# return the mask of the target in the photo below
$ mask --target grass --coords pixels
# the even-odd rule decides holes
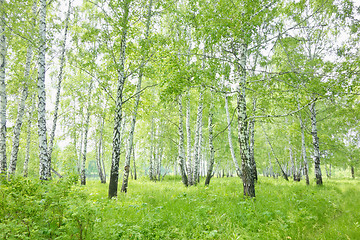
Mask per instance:
[[[281,179],[261,178],[256,186],[256,199],[244,199],[242,195],[242,186],[239,178],[213,178],[209,187],[205,187],[201,184],[194,187],[184,188],[180,179],[168,177],[165,181],[155,183],[145,179],[130,181],[128,194],[119,194],[117,199],[107,200],[107,186],[96,181],[89,181],[87,186],[75,186],[70,180],[41,184],[36,180],[28,180],[18,179],[9,184],[4,182],[0,188],[0,239],[7,239],[327,239],[360,239],[360,214],[358,210],[360,203],[359,180],[325,180],[323,187],[313,185],[307,186],[302,182],[287,182]]]

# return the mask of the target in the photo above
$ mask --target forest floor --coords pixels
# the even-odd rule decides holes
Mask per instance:
[[[360,181],[351,179],[324,179],[324,186],[319,187],[314,185],[306,186],[304,181],[297,182],[261,177],[256,186],[256,199],[244,199],[242,195],[242,186],[240,178],[213,178],[209,187],[204,187],[202,180],[199,185],[187,188],[183,187],[180,179],[169,176],[162,182],[151,182],[146,179],[130,180],[127,194],[120,193],[117,199],[108,200],[107,195],[108,185],[89,180],[86,186],[74,185],[70,178],[42,184],[37,180],[14,179],[11,183],[2,182],[0,186],[0,239],[171,239],[327,239],[360,239]]]

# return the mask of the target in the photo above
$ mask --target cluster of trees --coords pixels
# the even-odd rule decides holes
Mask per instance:
[[[200,176],[206,177],[205,184],[209,184],[214,174],[229,175],[235,174],[242,178],[245,196],[254,197],[258,173],[275,176],[279,174],[288,179],[291,175],[297,182],[303,177],[310,183],[309,171],[313,169],[317,184],[322,184],[322,165],[330,177],[332,166],[351,166],[353,177],[359,154],[358,108],[359,28],[359,6],[350,0],[300,0],[296,1],[270,0],[196,0],[169,1],[157,0],[85,0],[81,1],[33,0],[14,1],[0,0],[0,9],[0,153],[1,173],[11,178],[17,172],[26,176],[39,174],[40,179],[49,180],[52,172],[58,174],[79,174],[82,184],[86,184],[86,169],[89,161],[95,161],[102,183],[109,174],[109,198],[117,196],[119,173],[123,176],[121,191],[127,192],[129,175],[137,177],[137,171],[145,173],[153,180],[159,180],[172,169],[174,174],[180,174],[186,186],[199,184]],[[23,164],[23,170],[16,166],[18,158]]]

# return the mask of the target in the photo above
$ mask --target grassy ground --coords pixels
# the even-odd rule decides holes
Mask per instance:
[[[305,186],[304,182],[287,182],[282,179],[261,178],[256,186],[256,200],[243,199],[241,181],[237,178],[212,179],[210,187],[204,187],[202,183],[195,187],[184,188],[179,178],[168,178],[164,181],[155,183],[144,179],[129,182],[129,192],[125,195],[120,193],[117,199],[107,200],[107,186],[91,180],[86,187],[74,186],[68,179],[41,185],[35,180],[16,180],[9,184],[3,183],[0,188],[0,239],[327,239],[360,239],[360,201],[359,180],[325,180],[324,186]]]

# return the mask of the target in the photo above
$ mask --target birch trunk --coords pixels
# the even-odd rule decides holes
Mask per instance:
[[[305,133],[304,135],[305,130],[304,130],[305,128],[301,114],[301,112],[299,112],[299,118],[301,130],[301,146],[302,154],[304,169],[304,173],[306,181],[306,184],[309,185],[308,167],[307,156],[306,150],[305,137]],[[300,108],[298,104],[298,109]]]
[[[1,163],[0,170],[0,174],[6,174],[7,169],[6,146],[6,107],[7,103],[6,86],[5,79],[6,59],[7,45],[6,47],[5,24],[3,18],[0,22],[0,116],[0,165]],[[0,0],[0,6],[2,7],[4,0]],[[4,17],[2,14],[2,18]]]
[[[209,143],[210,157],[209,166],[205,182],[205,186],[209,185],[212,175],[213,168],[214,162],[214,156],[215,152],[213,142],[213,108],[214,104],[213,101],[213,95],[212,97],[211,95],[211,100],[210,105],[208,122],[209,138]],[[211,94],[212,95],[212,92]]]
[[[185,186],[188,186],[188,179],[186,175],[185,166],[185,159],[184,142],[183,123],[183,116],[182,101],[182,97],[180,94],[178,98],[179,110],[179,128],[178,126],[179,134],[179,140],[178,159],[178,163],[180,167],[180,172],[182,177],[182,181]]]
[[[237,101],[238,123],[238,136],[240,148],[240,153],[242,161],[242,172],[243,188],[243,192],[244,196],[255,197],[255,192],[254,179],[252,176],[251,161],[250,157],[249,144],[248,127],[247,123],[246,104],[245,88],[246,82],[246,45],[241,43],[240,50],[240,62],[238,63],[239,77],[239,85],[237,91]]]
[[[255,129],[255,119],[254,117],[250,120],[249,125],[250,145],[249,144],[250,158],[252,172],[252,176],[255,182],[257,182],[258,178],[257,173],[257,169],[254,154],[254,149],[255,135],[254,137]],[[256,100],[254,97],[253,102],[253,115],[255,115],[256,107]]]
[[[8,172],[9,177],[15,173],[18,155],[20,137],[21,127],[22,127],[24,111],[25,107],[25,103],[28,96],[28,86],[30,70],[32,57],[32,49],[31,45],[29,45],[27,51],[25,68],[24,77],[24,88],[23,88],[20,100],[18,107],[18,110],[16,122],[14,127],[13,138],[13,142],[10,161]],[[36,1],[35,3],[35,7],[33,8],[34,12],[36,8]]]
[[[321,172],[320,165],[320,156],[319,143],[319,139],[317,133],[317,126],[316,113],[315,102],[317,101],[313,101],[313,102],[310,106],[311,117],[312,131],[311,133],[313,138],[313,143],[314,151],[313,156],[315,168],[314,168],[316,180],[316,184],[319,185],[323,185]]]
[[[84,136],[84,146],[82,158],[81,171],[80,180],[81,178],[81,185],[86,185],[86,171],[85,167],[86,163],[87,147],[88,133],[90,118],[91,96],[92,90],[93,80],[91,80],[88,92],[87,112],[86,118]]]
[[[47,140],[46,117],[46,102],[45,79],[45,65],[46,43],[46,0],[40,0],[39,21],[39,28],[40,40],[39,55],[38,78],[38,122],[39,144],[39,160],[40,158],[39,175],[41,180],[49,180],[51,176],[50,173],[51,163],[49,160],[47,152]]]
[[[192,169],[191,164],[192,166],[191,157],[191,135],[190,116],[190,88],[187,95],[187,102],[186,117],[186,121],[187,139],[187,169],[188,183],[189,185],[193,185],[192,173]]]
[[[117,196],[118,184],[119,166],[121,145],[121,124],[122,116],[123,94],[123,90],[126,78],[125,74],[126,44],[127,33],[129,17],[130,4],[130,0],[125,0],[124,4],[123,25],[123,30],[121,40],[120,59],[118,69],[117,95],[116,101],[114,122],[113,143],[112,162],[111,167],[109,188],[108,195],[109,199]]]
[[[228,128],[228,138],[230,150],[231,155],[235,166],[236,172],[239,177],[241,177],[241,170],[238,163],[234,150],[232,142],[232,130],[230,117],[228,105],[228,97],[229,96],[225,95],[225,107],[227,120]]]
[[[154,119],[152,116],[151,125],[151,136],[150,154],[149,171],[149,177],[151,181],[154,180],[153,168],[154,156],[154,144],[155,142],[154,137],[155,133],[154,132]]]
[[[199,102],[197,114],[197,118],[195,132],[195,137],[194,152],[194,156],[193,175],[193,184],[197,185],[199,178],[199,161],[201,149],[202,131],[202,122],[203,102],[203,90],[201,87],[199,95]]]
[[[106,183],[105,175],[105,171],[103,171],[104,168],[102,158],[103,139],[104,120],[105,119],[101,118],[99,120],[100,129],[100,133],[99,140],[100,141],[96,142],[96,160],[98,171],[99,176],[101,183]]]
[[[33,102],[32,100],[31,108],[29,112],[28,121],[27,137],[26,144],[26,153],[24,163],[23,172],[23,176],[26,177],[28,176],[28,165],[30,157],[30,153],[31,135],[32,121],[32,117],[34,109],[35,102],[34,100],[35,96],[34,95],[32,96]]]
[[[141,94],[140,95],[143,73],[143,69],[144,68],[140,67],[139,74],[139,76],[136,88],[136,94],[132,119],[128,138],[128,147],[126,151],[125,163],[123,181],[122,185],[121,192],[127,192],[130,163],[132,151],[133,143],[133,137],[135,129],[137,113]],[[149,2],[147,18],[146,27],[145,39],[146,44],[148,39],[152,12],[152,0],[149,1]],[[145,55],[144,56],[143,54],[141,63],[145,62]],[[145,46],[145,52],[147,46]]]
[[[48,151],[48,154],[49,162],[51,162],[51,158],[53,149],[55,134],[57,124],[58,114],[59,105],[60,99],[61,85],[63,78],[63,69],[65,65],[65,57],[66,43],[68,30],[69,20],[71,9],[71,0],[69,0],[67,14],[66,13],[65,26],[65,30],[64,37],[62,45],[61,53],[60,66],[58,80],[56,97],[54,115],[52,128],[50,136]]]
[[[135,153],[135,144],[134,144],[132,152],[133,152],[133,162],[134,176],[134,180],[137,180],[136,164]]]
[[[81,167],[82,153],[84,134],[84,117],[82,109],[83,110],[81,107],[80,111],[81,109],[81,114],[82,120],[81,118],[81,123],[80,132],[81,130],[80,137],[80,143],[78,156],[77,165],[77,169],[79,174],[81,174]]]

